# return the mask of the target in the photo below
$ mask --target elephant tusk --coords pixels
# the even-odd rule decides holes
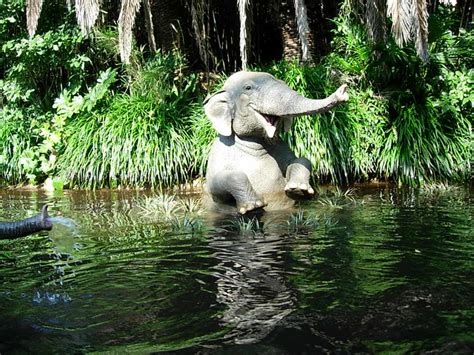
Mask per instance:
[[[268,115],[268,116],[262,114],[257,111],[255,111],[256,116],[262,125],[265,130],[266,133],[269,138],[273,138],[275,135],[279,118],[276,116],[272,116]]]

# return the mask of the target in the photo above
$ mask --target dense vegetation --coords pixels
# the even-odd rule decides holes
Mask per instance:
[[[37,184],[51,178],[57,186],[82,187],[167,186],[195,178],[204,172],[207,148],[215,136],[202,110],[202,99],[218,87],[230,73],[221,71],[211,75],[195,70],[180,49],[151,53],[135,45],[128,65],[121,64],[117,48],[117,27],[100,26],[89,36],[84,36],[74,22],[74,15],[65,9],[58,11],[53,1],[45,10],[47,21],[43,21],[35,36],[28,38],[24,21],[24,2],[20,0],[0,3],[0,106],[0,183],[15,184],[27,182]],[[473,88],[474,76],[473,62],[474,34],[473,29],[460,27],[456,12],[442,5],[429,19],[429,43],[430,59],[426,64],[419,58],[413,46],[398,47],[392,38],[376,45],[368,38],[366,29],[355,16],[343,9],[334,21],[332,51],[311,63],[301,64],[297,61],[281,61],[255,64],[249,69],[269,71],[303,94],[315,98],[326,96],[345,81],[350,87],[351,102],[323,115],[299,119],[292,132],[284,136],[299,155],[307,156],[314,163],[316,180],[340,183],[385,179],[408,184],[420,184],[436,180],[449,181],[471,179],[474,150],[472,127],[474,97]]]

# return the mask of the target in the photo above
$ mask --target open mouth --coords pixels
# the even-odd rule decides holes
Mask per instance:
[[[266,133],[269,138],[273,138],[276,132],[278,123],[280,119],[280,117],[278,116],[266,114],[261,113],[255,110],[256,117],[260,120],[260,122],[265,130]]]
[[[268,123],[272,124],[271,125],[276,127],[277,125],[278,119],[279,121],[279,116],[276,116],[272,115],[262,114],[262,115]]]

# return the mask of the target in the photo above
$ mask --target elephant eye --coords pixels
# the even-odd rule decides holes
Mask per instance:
[[[248,84],[243,88],[246,90],[251,90],[251,88],[252,88],[250,84]]]

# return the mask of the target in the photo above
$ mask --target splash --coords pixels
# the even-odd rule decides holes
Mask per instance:
[[[77,226],[74,220],[73,220],[69,218],[58,216],[54,217],[48,217],[49,221],[50,221],[55,224],[59,224],[71,229],[76,230]]]

